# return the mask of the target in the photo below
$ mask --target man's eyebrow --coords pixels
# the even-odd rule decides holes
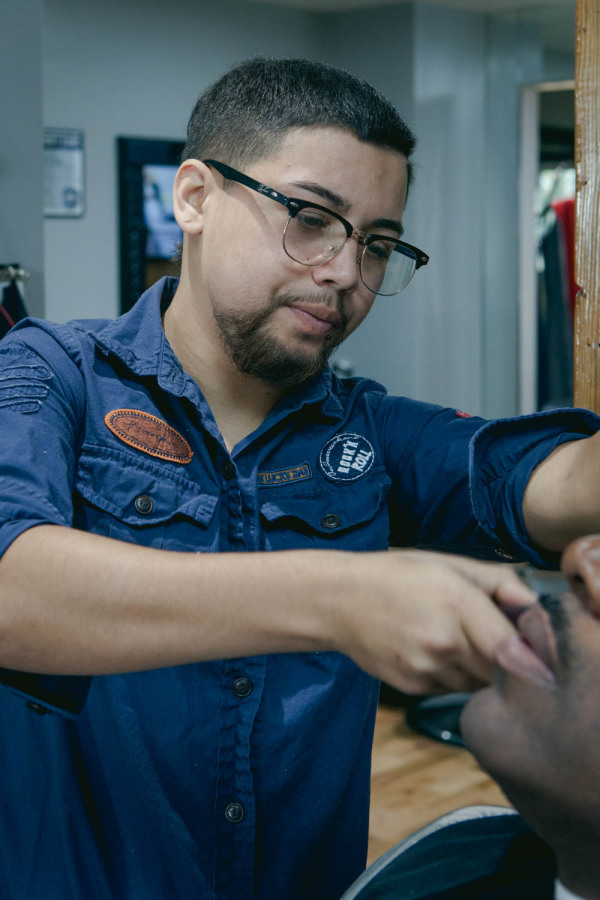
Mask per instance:
[[[350,208],[349,202],[330,190],[317,183],[311,182],[293,182],[292,186],[306,190],[315,194],[330,204],[340,213],[347,213]]]
[[[350,203],[330,190],[317,183],[316,182],[293,182],[292,186],[304,189],[315,194],[320,198],[328,202],[337,211],[341,213],[348,213],[350,209]],[[404,234],[404,229],[400,221],[386,218],[378,218],[369,224],[369,229],[381,228],[396,231],[400,237]]]
[[[386,218],[380,218],[375,220],[371,223],[370,228],[376,229],[377,228],[382,228],[390,230],[397,231],[400,237],[404,234],[404,228],[400,221]]]

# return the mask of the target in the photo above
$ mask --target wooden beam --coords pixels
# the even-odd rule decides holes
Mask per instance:
[[[575,125],[575,157],[577,184],[576,192],[575,281],[580,286],[575,309],[575,353],[574,404],[600,413],[600,122],[600,0],[576,0]]]

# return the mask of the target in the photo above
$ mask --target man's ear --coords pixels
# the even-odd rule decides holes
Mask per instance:
[[[207,191],[207,181],[212,181],[210,171],[206,165],[197,159],[187,159],[181,165],[175,175],[173,190],[174,216],[183,232],[189,234],[199,234],[203,231],[204,217],[203,209]]]

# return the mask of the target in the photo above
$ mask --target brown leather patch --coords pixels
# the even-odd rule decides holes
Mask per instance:
[[[105,416],[105,423],[110,430],[119,440],[148,454],[162,459],[187,465],[193,457],[193,451],[183,436],[161,419],[145,412],[133,409],[118,409],[110,412]]]

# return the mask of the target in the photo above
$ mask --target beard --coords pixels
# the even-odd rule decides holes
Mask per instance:
[[[563,603],[561,597],[549,594],[540,594],[539,601],[548,614],[555,639],[558,655],[562,668],[567,671],[571,668],[575,660],[575,646],[571,634],[571,622]]]
[[[323,346],[314,349],[315,338],[305,337],[306,351],[294,350],[287,347],[269,332],[269,320],[278,308],[295,302],[323,304],[322,294],[312,300],[310,296],[284,295],[273,294],[266,307],[257,312],[214,311],[214,316],[225,351],[241,373],[254,377],[271,387],[288,389],[296,387],[308,381],[324,370],[332,353],[344,339],[347,326],[347,316],[339,309],[341,322],[323,338]]]

